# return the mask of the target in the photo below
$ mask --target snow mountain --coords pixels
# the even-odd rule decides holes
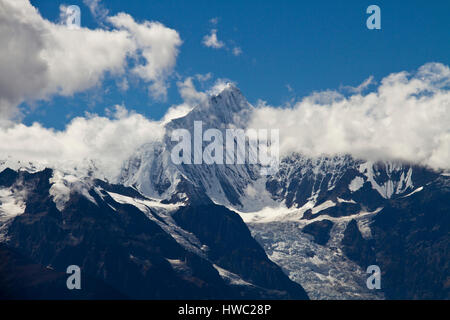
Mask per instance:
[[[260,176],[258,165],[194,164],[173,165],[170,160],[170,153],[173,143],[169,138],[173,129],[182,128],[193,133],[195,121],[202,121],[204,127],[223,130],[227,128],[246,128],[253,108],[246,100],[238,88],[230,84],[219,94],[210,96],[208,100],[185,115],[166,124],[167,133],[164,141],[159,146],[151,145],[145,146],[125,165],[119,183],[133,187],[144,194],[170,203],[199,197],[191,194],[191,190],[201,190],[203,196],[240,214],[249,227],[254,237],[262,244],[270,258],[282,267],[291,279],[301,284],[312,298],[322,299],[326,298],[349,299],[372,298],[410,298],[412,295],[400,294],[386,297],[383,292],[374,292],[367,289],[365,269],[371,264],[382,264],[374,256],[372,261],[362,261],[354,258],[344,247],[349,244],[348,234],[353,226],[357,226],[354,237],[372,243],[377,236],[371,227],[392,203],[406,203],[410,200],[436,191],[433,186],[449,179],[447,175],[421,166],[395,161],[373,162],[354,158],[348,155],[328,157],[311,158],[296,154],[291,154],[281,159],[279,169],[274,175]],[[311,234],[311,229],[326,234],[327,240],[319,244]],[[320,225],[328,222],[324,231]],[[418,288],[415,297],[422,296]],[[440,285],[449,281],[447,276]],[[444,229],[449,227],[441,220]],[[444,256],[449,262],[447,250]],[[448,276],[448,261],[445,267]],[[397,222],[393,220],[393,226],[397,226]],[[445,241],[448,248],[448,236]]]
[[[262,175],[258,164],[174,164],[170,155],[177,142],[171,140],[174,130],[183,129],[195,136],[195,126],[200,120],[204,129],[214,128],[223,133],[229,128],[247,128],[254,108],[234,84],[229,84],[220,92],[213,94],[186,114],[163,124],[166,132],[162,140],[143,145],[125,162],[117,180],[112,182],[32,164],[12,168],[8,162],[0,163],[0,254],[8,258],[0,267],[1,296],[23,297],[16,288],[32,297],[49,298],[62,295],[66,299],[108,297],[145,299],[246,298],[291,299],[450,299],[449,237],[450,179],[448,174],[397,161],[371,162],[346,155],[312,158],[293,153],[281,158],[278,171],[270,175]],[[81,296],[67,294],[61,274],[69,264],[79,264],[91,285]],[[376,264],[382,271],[382,290],[369,290],[366,285],[366,267]],[[41,274],[43,281],[35,285],[25,285],[21,279]],[[25,275],[11,270],[26,270]]]

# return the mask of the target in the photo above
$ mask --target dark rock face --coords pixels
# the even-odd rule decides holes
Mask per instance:
[[[369,241],[362,239],[355,222],[349,223],[343,240],[344,250],[348,257],[359,263],[363,268],[370,264],[376,264],[381,268],[382,276],[382,289],[388,299],[450,299],[450,214],[450,187],[447,179],[438,178],[425,189],[407,197],[393,200],[380,212],[375,216],[371,225],[373,238]]]
[[[134,206],[110,202],[114,205],[115,211],[99,198],[97,194],[91,192],[98,205],[91,202],[79,194],[74,193],[63,212],[59,212],[50,198],[44,194],[48,194],[50,172],[36,174],[31,181],[38,181],[39,188],[31,189],[25,213],[14,220],[8,230],[8,245],[42,265],[51,267],[58,271],[62,271],[72,264],[79,265],[83,273],[102,280],[129,298],[144,299],[151,299],[201,297],[211,297],[229,291],[215,269],[205,261],[185,250],[172,238]],[[166,259],[174,259],[185,261],[188,267],[194,268],[192,274],[186,277],[178,275]]]
[[[7,298],[53,299],[104,298],[157,299],[219,299],[307,297],[302,288],[288,279],[277,266],[268,260],[263,250],[251,237],[247,227],[235,213],[219,212],[212,219],[206,219],[204,226],[213,226],[214,235],[219,237],[212,241],[210,236],[200,237],[203,233],[197,232],[201,241],[210,247],[212,258],[206,259],[184,248],[155,222],[135,206],[117,202],[105,191],[98,193],[93,187],[89,190],[90,200],[79,192],[73,191],[63,210],[58,210],[49,192],[51,185],[49,181],[53,174],[52,170],[46,170],[33,174],[21,171],[15,175],[10,171],[0,173],[0,183],[8,186],[15,185],[26,189],[26,208],[24,213],[14,218],[7,227],[6,240],[0,251],[7,261],[0,264],[0,296]],[[254,279],[257,284],[267,284],[267,289],[251,286],[233,285],[225,282],[210,260],[225,268],[232,267],[241,278]],[[66,288],[66,268],[70,265],[77,265],[81,268],[83,292],[77,293]],[[146,199],[133,189],[96,181],[96,187],[140,199]],[[191,209],[197,212],[210,212],[201,208]],[[150,208],[150,214],[160,219]],[[238,260],[248,254],[242,262]],[[193,223],[203,224],[194,219]],[[254,270],[244,270],[253,266]],[[177,267],[171,261],[176,261]]]
[[[417,299],[450,299],[450,291],[450,187],[447,180],[439,179],[426,190],[414,194],[407,198],[395,200],[375,217],[373,225],[376,244],[377,258],[384,277],[386,296],[396,299],[412,298]]]
[[[82,290],[68,290],[66,286],[67,274],[63,272],[59,272],[35,263],[15,250],[0,243],[0,300],[21,299],[59,299],[57,300],[88,299],[127,299],[127,296],[123,295],[107,284],[97,279],[81,274],[81,282],[83,286]]]
[[[330,231],[333,226],[333,222],[329,220],[323,219],[325,220],[317,221],[313,222],[309,224],[302,229],[303,232],[309,234],[313,236],[315,242],[321,245],[325,245],[328,241],[330,237]]]
[[[0,173],[0,186],[6,187],[10,187],[16,180],[18,176],[18,173],[15,171],[8,168],[5,169],[5,170]]]
[[[355,220],[351,220],[348,224],[344,233],[344,236],[342,240],[343,250],[346,255],[351,259],[356,262],[360,265],[365,269],[370,265],[375,264],[375,256],[372,247],[371,241],[367,240],[363,238]]]

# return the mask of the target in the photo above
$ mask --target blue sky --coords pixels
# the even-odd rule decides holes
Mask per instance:
[[[159,119],[170,106],[182,102],[175,82],[197,74],[212,73],[212,79],[225,78],[236,82],[251,104],[261,99],[273,105],[281,105],[293,98],[297,99],[316,91],[339,88],[345,85],[356,86],[373,74],[376,81],[393,72],[413,71],[427,62],[439,62],[450,65],[449,21],[450,1],[274,1],[139,1],[135,0],[123,1],[102,1],[110,16],[124,11],[140,22],[147,20],[160,22],[170,28],[177,30],[183,42],[181,46],[173,76],[169,80],[170,87],[166,101],[159,101],[149,96],[144,84],[132,82],[126,92],[118,91],[114,78],[106,78],[101,85],[70,97],[54,97],[49,100],[35,103],[31,111],[26,107],[24,123],[28,124],[37,121],[48,127],[61,129],[74,117],[89,112],[104,114],[104,109],[118,103],[154,119]],[[93,29],[109,26],[99,24],[82,1],[69,1],[36,0],[31,2],[40,12],[43,17],[54,22],[58,21],[60,4],[77,4],[81,9],[81,25]],[[381,9],[381,30],[367,30],[365,9],[372,4],[377,4]],[[203,37],[210,33],[212,29],[217,29],[217,36],[229,50],[209,48],[202,44]],[[235,56],[230,50],[235,47],[241,48],[242,54]],[[212,18],[217,18],[217,24],[210,23]],[[199,90],[202,84],[196,83]]]

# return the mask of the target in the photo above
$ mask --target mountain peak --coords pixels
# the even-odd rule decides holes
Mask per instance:
[[[234,113],[249,109],[250,105],[242,93],[239,89],[235,84],[231,82],[227,82],[218,88],[210,95],[208,103],[206,105],[207,108],[214,113],[222,114],[223,112],[230,113]]]
[[[228,82],[215,86],[209,93],[208,98],[195,107],[182,117],[174,119],[170,122],[169,127],[174,128],[192,128],[194,121],[202,121],[211,128],[222,128],[224,125],[231,124],[242,127],[247,121],[252,108],[251,104],[246,99],[234,83]]]
[[[228,94],[231,92],[233,92],[238,93],[242,95],[242,94],[238,88],[233,82],[228,81],[216,85],[212,90],[211,88],[211,96],[217,96],[221,95]]]

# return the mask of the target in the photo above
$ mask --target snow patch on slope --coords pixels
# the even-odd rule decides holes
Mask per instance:
[[[330,200],[327,200],[319,205],[312,208],[311,210],[313,215],[314,215],[326,209],[336,206],[336,203]]]
[[[0,242],[6,241],[5,234],[7,229],[7,225],[17,216],[22,214],[25,212],[26,206],[24,199],[25,197],[24,190],[20,191],[8,188],[0,188]]]
[[[213,266],[218,272],[221,277],[227,282],[232,285],[247,286],[254,286],[254,285],[244,280],[238,275],[227,270],[222,268],[215,264],[213,264]]]
[[[403,197],[403,198],[408,197],[414,194],[423,190],[423,186],[420,187],[416,189],[410,193],[404,196]]]
[[[4,222],[24,213],[25,209],[26,209],[26,205],[23,199],[23,195],[19,192],[14,192],[14,190],[7,188],[2,188],[0,191],[0,222]]]
[[[129,197],[112,192],[106,192],[118,203],[127,204],[134,206],[146,215],[151,220],[156,223],[166,232],[170,235],[182,246],[188,250],[195,253],[200,256],[206,258],[205,248],[195,235],[179,227],[173,219],[172,214],[184,204],[164,204],[157,200],[146,200]],[[159,219],[153,214],[155,213],[160,219]]]
[[[394,174],[404,169],[400,163],[383,162],[385,173],[388,179],[382,183],[377,182],[377,178],[381,173],[375,171],[375,166],[373,162],[368,161],[359,165],[359,171],[366,176],[367,180],[371,183],[373,189],[375,189],[382,197],[386,199],[390,199],[395,194],[400,194],[414,187],[412,180],[412,168],[409,168],[406,174],[402,171],[400,176],[398,180],[394,178]]]
[[[364,179],[361,177],[357,176],[351,181],[348,187],[350,191],[354,192],[358,190],[362,187],[364,183]]]

